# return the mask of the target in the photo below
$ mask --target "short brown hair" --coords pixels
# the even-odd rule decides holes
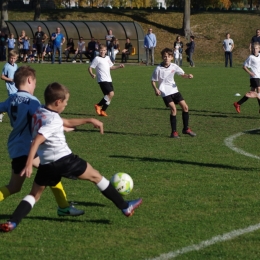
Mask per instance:
[[[161,51],[161,56],[163,56],[166,52],[169,56],[173,56],[173,52],[172,49],[168,48],[166,48]]]
[[[16,57],[14,56],[18,57],[18,55],[17,51],[13,50],[11,50],[8,54],[9,59],[11,57]]]
[[[32,77],[34,80],[36,77],[36,71],[32,68],[29,66],[20,66],[16,71],[14,75],[14,80],[15,86],[19,89],[20,86],[25,84],[28,77]]]
[[[52,82],[54,83],[49,84],[46,88],[44,92],[44,94],[45,104],[48,105],[53,103],[57,100],[62,100],[62,101],[66,99],[66,94],[70,93],[69,92],[68,88],[67,88],[63,85],[57,82]]]

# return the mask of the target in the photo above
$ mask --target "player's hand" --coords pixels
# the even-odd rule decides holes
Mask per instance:
[[[119,66],[120,68],[124,68],[125,67],[124,64],[120,64]]]
[[[104,132],[103,127],[103,122],[100,121],[96,119],[93,119],[91,123],[93,124],[94,128],[98,128],[99,129],[101,134],[105,133]]]
[[[93,74],[90,76],[94,79],[97,77],[95,76],[97,75]]]
[[[20,176],[24,176],[24,175],[28,178],[30,178],[32,174],[33,170],[32,167],[27,167],[27,166],[20,172]]]
[[[193,78],[193,75],[192,74],[188,74],[188,78],[191,79]]]
[[[155,95],[158,96],[162,95],[161,94],[161,91],[158,89],[155,90]]]

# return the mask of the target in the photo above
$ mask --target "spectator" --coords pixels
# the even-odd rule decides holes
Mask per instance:
[[[44,58],[47,54],[48,56],[48,60],[52,57],[53,53],[53,45],[52,40],[49,40],[47,44],[46,43],[45,48],[43,52],[43,53]]]
[[[36,62],[34,52],[33,54],[33,50],[29,50],[28,57],[27,58],[27,62],[30,63]]]
[[[110,29],[109,28],[108,33],[105,38],[106,42],[107,52],[107,54],[109,57],[114,56],[114,48],[111,48],[110,45],[111,41],[114,36],[112,30]]]
[[[146,64],[148,67],[149,63],[149,59],[151,59],[151,65],[154,65],[154,50],[156,46],[157,42],[156,37],[154,33],[152,33],[152,29],[150,28],[149,28],[147,33],[144,39],[144,45],[146,52]]]
[[[97,38],[95,46],[95,57],[99,55],[100,45],[101,45],[99,40]]]
[[[7,38],[6,43],[7,41],[8,49],[8,53],[15,48],[16,39],[15,41],[14,36],[14,34],[12,33],[10,33],[10,38]]]
[[[85,54],[86,56],[86,50],[85,43],[82,36],[81,38],[80,36],[79,42],[78,40],[78,45],[76,50],[75,55],[73,58],[72,63],[76,63],[77,54],[78,55],[80,55],[80,63],[82,63],[82,55]]]
[[[122,50],[122,55],[121,62],[124,63],[122,62],[127,62],[128,56],[131,55],[132,49],[132,45],[130,41],[130,38],[126,38],[125,48]]]
[[[230,67],[232,67],[232,51],[234,47],[234,43],[232,39],[230,38],[230,34],[228,33],[226,34],[226,38],[223,42],[223,49],[225,53],[225,67],[229,66],[228,65],[228,59],[230,63]]]
[[[94,37],[91,37],[91,41],[88,43],[88,47],[86,53],[87,59],[88,57],[91,63],[92,61],[95,57],[95,52],[96,42]]]
[[[252,37],[251,41],[249,46],[250,54],[254,54],[253,52],[253,48],[252,48],[255,42],[258,42],[260,45],[260,29],[257,29],[256,31],[256,35]]]
[[[64,53],[66,57],[66,61],[67,63],[69,58],[70,58],[69,54],[72,53],[74,54],[75,52],[74,46],[74,42],[72,38],[70,38],[67,43],[66,48]]]
[[[8,37],[3,30],[2,32],[1,30],[0,39],[0,61],[6,61],[6,42]]]
[[[114,52],[113,50],[113,56],[110,57],[111,60],[114,64],[115,62],[116,56],[117,52],[118,54],[120,50],[119,42],[118,39],[117,39],[114,37],[113,37],[110,44],[110,48],[113,48]]]
[[[186,53],[188,56],[188,60],[190,64],[190,67],[195,67],[194,62],[192,58],[195,48],[194,36],[190,36],[190,43],[185,44],[187,45]]]
[[[52,38],[53,44],[53,52],[52,59],[52,63],[53,65],[55,61],[56,51],[58,51],[59,55],[59,64],[61,64],[62,60],[62,46],[65,42],[65,38],[63,34],[60,32],[60,28],[58,26],[55,33],[52,33],[51,40]]]
[[[18,47],[19,51],[19,60],[22,61],[23,59],[23,41],[25,37],[26,33],[25,34],[25,30],[22,30],[20,35],[18,39],[19,43]]]
[[[174,43],[174,63],[181,67],[182,65],[182,59],[183,45],[183,41],[182,43],[181,38],[182,37],[178,36],[177,35],[176,40]]]
[[[24,37],[23,44],[23,61],[26,62],[27,60],[28,55],[29,53],[30,45],[30,41],[28,36],[27,35]]]
[[[43,53],[44,49],[43,45],[45,41],[48,37],[42,30],[41,26],[39,26],[38,25],[37,30],[34,35],[34,42],[36,46],[35,46],[37,51],[37,55],[38,61],[39,63],[43,62],[43,56],[44,58]]]

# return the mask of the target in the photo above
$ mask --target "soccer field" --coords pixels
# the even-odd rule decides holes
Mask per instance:
[[[180,135],[179,139],[170,138],[169,112],[165,107],[161,97],[156,97],[150,83],[151,75],[155,67],[126,64],[125,69],[116,70],[111,72],[115,89],[115,95],[107,111],[108,117],[98,117],[95,113],[94,106],[103,96],[96,81],[87,73],[87,64],[31,64],[36,69],[37,83],[35,94],[43,103],[43,91],[48,84],[54,81],[60,82],[69,88],[71,93],[69,103],[62,116],[67,118],[76,117],[95,117],[104,122],[105,135],[100,135],[98,130],[89,125],[79,126],[76,132],[66,133],[67,142],[74,153],[85,159],[109,180],[115,172],[125,172],[131,175],[134,181],[134,190],[125,199],[129,200],[143,197],[143,203],[131,218],[127,218],[89,182],[62,180],[69,201],[75,202],[77,208],[85,210],[85,215],[73,218],[57,216],[57,205],[48,187],[30,214],[11,233],[0,233],[0,259],[24,260],[37,259],[143,260],[184,259],[200,260],[219,259],[259,259],[260,220],[259,171],[260,153],[258,148],[259,128],[259,109],[257,100],[251,99],[242,105],[240,115],[236,111],[232,104],[240,99],[234,93],[243,95],[249,88],[249,76],[242,70],[242,65],[231,68],[224,68],[223,64],[215,65],[196,64],[196,68],[183,67],[184,72],[194,74],[194,79],[190,80],[175,76],[179,90],[188,104],[190,113],[190,127],[198,136],[192,137],[181,134],[182,126],[181,109],[177,113],[177,128]],[[10,160],[8,156],[6,142],[11,129],[6,115],[0,126],[0,186],[8,183],[10,176]],[[26,180],[21,192],[8,198],[0,204],[0,222],[5,222],[23,197],[30,191],[33,178]],[[0,91],[1,101],[7,97],[3,80]]]

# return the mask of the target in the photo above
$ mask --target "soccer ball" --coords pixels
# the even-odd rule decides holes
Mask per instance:
[[[122,195],[128,195],[132,190],[134,185],[131,176],[126,173],[118,173],[114,174],[110,181],[117,191]]]

